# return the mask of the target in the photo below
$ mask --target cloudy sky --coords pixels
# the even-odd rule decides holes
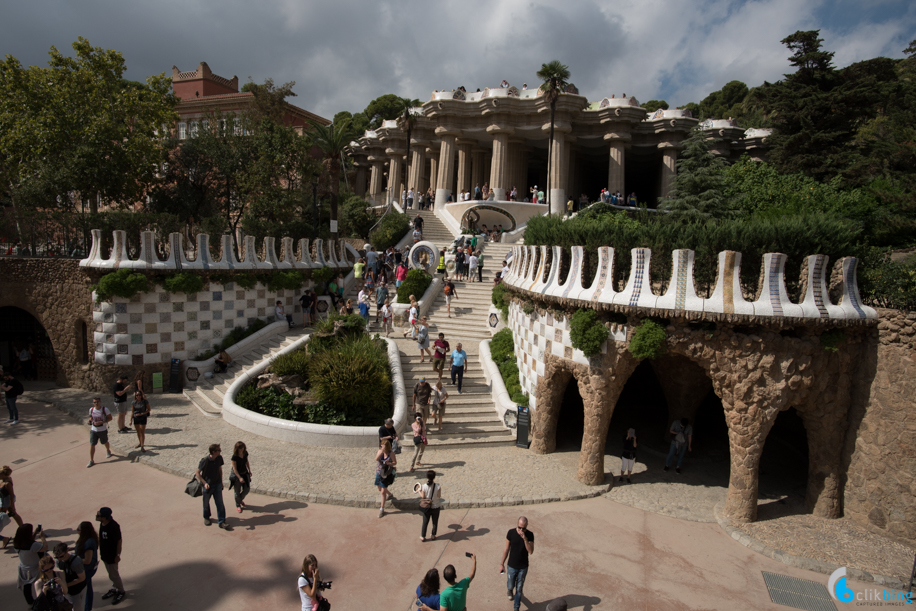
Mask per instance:
[[[109,0],[0,0],[0,52],[15,56],[25,64],[45,65],[50,45],[65,50],[80,35],[95,45],[118,50],[125,56],[128,78],[140,80],[153,73],[192,70],[204,60],[217,75],[255,80],[296,81],[294,103],[329,118],[341,110],[360,111],[374,97],[390,92],[427,101],[432,90],[464,85],[468,90],[498,85],[503,78],[514,85],[533,84],[540,64],[557,58],[570,67],[573,81],[591,101],[625,92],[641,100],[666,99],[672,106],[696,101],[735,78],[753,86],[788,73],[787,51],[778,41],[797,30],[820,29],[827,49],[834,52],[837,67],[879,55],[898,58],[916,34],[916,2],[891,0],[744,0],[338,0],[331,2],[299,0],[157,0],[150,2]]]

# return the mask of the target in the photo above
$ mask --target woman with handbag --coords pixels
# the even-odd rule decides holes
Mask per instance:
[[[67,596],[68,590],[66,578],[62,571],[55,570],[54,558],[45,555],[39,562],[39,575],[33,585],[36,602],[38,608],[56,611],[73,611],[73,605]],[[47,603],[41,604],[42,597]]]
[[[34,601],[32,585],[39,576],[39,562],[44,553],[48,551],[48,547],[44,532],[40,527],[35,532],[31,523],[25,523],[17,529],[13,542],[13,546],[19,557],[18,578],[18,587],[22,590],[27,603],[31,605]],[[36,537],[41,540],[36,542]]]
[[[427,530],[430,519],[432,519],[432,531],[430,540],[435,541],[436,537],[439,516],[441,508],[441,485],[434,482],[436,475],[435,471],[431,470],[426,472],[427,479],[427,483],[417,487],[416,492],[421,495],[420,502],[420,508],[423,515],[423,520],[421,534],[421,541],[425,543]]]
[[[426,435],[426,425],[419,411],[415,415],[415,420],[411,425],[413,433],[413,439],[415,450],[413,458],[409,472],[413,472],[416,467],[423,467],[421,460],[426,446],[428,442]]]
[[[244,442],[238,441],[234,447],[233,454],[231,459],[232,469],[230,475],[230,484],[234,492],[236,506],[238,514],[242,512],[242,508],[245,507],[244,499],[250,490],[251,472],[248,452]]]
[[[387,439],[381,441],[380,448],[377,453],[376,458],[377,467],[376,471],[375,484],[381,495],[381,507],[379,513],[379,518],[384,517],[386,500],[390,494],[387,488],[395,481],[397,459],[392,450],[391,442]]]
[[[151,412],[150,405],[143,392],[138,389],[135,393],[135,397],[131,407],[131,417],[130,422],[135,428],[138,438],[138,444],[136,447],[140,449],[141,453],[145,453],[145,432],[149,416]]]

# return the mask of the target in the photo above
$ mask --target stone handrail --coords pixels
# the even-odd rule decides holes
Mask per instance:
[[[229,388],[224,396],[222,411],[223,419],[240,429],[266,437],[299,444],[336,447],[363,447],[377,449],[379,443],[377,426],[366,427],[326,425],[298,422],[266,416],[243,408],[235,402],[235,398],[244,386],[253,381],[278,357],[299,349],[311,338],[309,334],[270,356],[264,361],[243,372]],[[399,350],[394,341],[386,339],[393,387],[394,413],[392,417],[399,434],[408,428],[407,399]]]
[[[329,242],[328,259],[324,255],[323,240],[315,240],[315,260],[311,257],[308,239],[299,239],[299,257],[294,254],[294,239],[287,237],[281,239],[282,260],[277,255],[275,237],[265,237],[263,244],[263,258],[259,258],[256,247],[256,237],[245,236],[242,261],[236,257],[230,235],[221,235],[221,246],[222,258],[214,261],[210,255],[209,234],[198,234],[195,259],[189,259],[185,251],[183,233],[169,233],[169,255],[165,261],[159,259],[156,247],[156,233],[152,231],[141,231],[140,252],[136,260],[128,256],[126,232],[118,229],[113,232],[113,247],[107,259],[102,256],[102,230],[94,229],[92,233],[92,245],[88,257],[80,261],[80,267],[106,270],[129,269],[148,271],[192,270],[199,271],[264,271],[298,269],[315,269],[325,266],[336,268],[351,268],[360,255],[347,241]]]
[[[491,355],[490,347],[491,339],[480,341],[479,348],[479,359],[485,379],[489,385],[491,394],[497,414],[503,424],[506,425],[506,413],[516,414],[517,406],[512,400],[507,390],[501,374]]]
[[[286,321],[278,321],[270,324],[251,335],[228,347],[224,350],[234,359],[243,355],[251,349],[270,339],[274,336],[280,334],[289,328]],[[183,382],[187,380],[187,370],[193,367],[197,368],[202,377],[206,371],[211,371],[215,364],[215,360],[219,353],[205,360],[200,361],[186,360],[182,361],[181,365],[182,379]]]
[[[616,291],[613,280],[614,248],[605,246],[598,249],[598,263],[595,277],[587,289],[583,285],[584,248],[580,246],[571,246],[571,261],[566,279],[559,278],[560,265],[554,264],[545,272],[548,246],[514,246],[510,270],[503,282],[509,286],[532,293],[581,303],[585,308],[601,304],[676,312],[757,317],[832,320],[877,320],[878,314],[874,309],[862,304],[857,285],[856,267],[858,260],[854,257],[844,257],[837,264],[841,272],[839,303],[832,303],[828,291],[828,257],[824,255],[807,256],[807,286],[803,300],[796,305],[789,300],[785,286],[784,268],[788,256],[778,253],[764,254],[759,298],[754,301],[744,300],[740,283],[741,252],[732,251],[719,252],[716,284],[711,298],[697,297],[693,279],[695,251],[684,249],[672,251],[672,277],[664,295],[655,295],[651,289],[650,264],[651,248],[632,248],[632,262],[628,282],[621,292]],[[563,254],[562,247],[554,246],[552,250],[553,262],[559,261]]]

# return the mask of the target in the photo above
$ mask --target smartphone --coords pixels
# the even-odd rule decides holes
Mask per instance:
[[[472,553],[468,552],[465,553],[466,557],[470,558],[474,555]]]
[[[37,534],[42,531],[42,525],[40,524],[38,524],[36,530],[35,528],[34,534],[38,535]]]

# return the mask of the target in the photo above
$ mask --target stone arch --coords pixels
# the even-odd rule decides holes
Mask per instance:
[[[23,314],[31,318],[44,333],[47,338],[47,344],[50,348],[50,356],[54,366],[54,378],[56,378],[61,368],[58,358],[59,351],[57,347],[60,342],[48,330],[46,325],[32,308],[19,305],[7,305],[4,300],[0,300],[0,316],[7,324],[17,316],[16,310],[18,310],[18,318],[22,319]],[[35,376],[40,377],[40,364],[46,361],[49,355],[44,354],[46,348],[41,337],[28,336],[24,330],[21,337],[9,340],[15,349],[21,348],[23,344],[33,345],[37,350],[33,363]],[[24,326],[24,319],[13,323],[21,330]],[[0,331],[5,335],[8,330],[4,328]]]

